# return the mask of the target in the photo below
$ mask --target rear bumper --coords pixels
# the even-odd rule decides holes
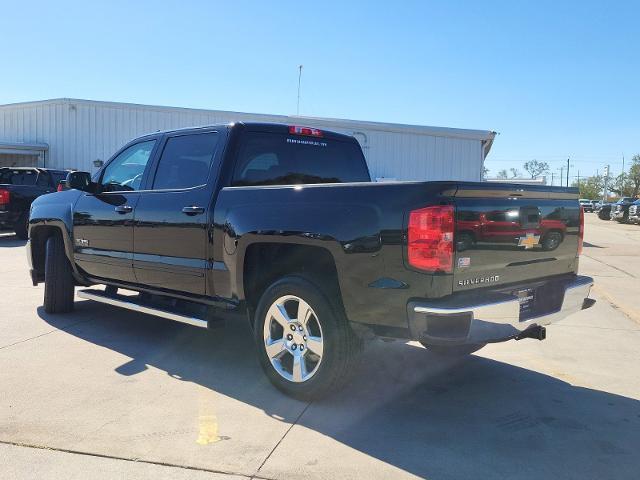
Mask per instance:
[[[436,305],[425,301],[412,301],[408,303],[409,328],[413,339],[428,343],[444,345],[455,345],[479,343],[488,343],[505,341],[516,337],[529,328],[549,325],[592,305],[587,299],[594,279],[584,276],[578,276],[573,279],[557,287],[564,290],[560,307],[552,312],[520,321],[520,302],[516,296],[506,296],[498,301],[484,302],[468,305],[453,304],[444,306],[440,304]]]

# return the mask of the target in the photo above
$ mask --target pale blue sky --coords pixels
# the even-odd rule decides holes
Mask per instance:
[[[571,156],[574,173],[590,174],[609,161],[615,174],[621,169],[621,157],[640,152],[640,2],[475,1],[409,2],[214,2],[72,1],[38,2],[0,0],[0,103],[67,97],[281,114],[296,113],[297,64],[303,64],[301,114],[306,115],[495,130],[500,133],[486,163],[493,173],[536,157],[559,167]]]

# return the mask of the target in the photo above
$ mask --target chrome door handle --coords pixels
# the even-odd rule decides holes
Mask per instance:
[[[204,207],[194,206],[186,206],[182,208],[182,212],[188,215],[195,215],[204,213],[205,209]]]
[[[120,206],[116,206],[114,210],[118,213],[121,214],[131,213],[133,211],[133,207],[129,205],[122,205]]]

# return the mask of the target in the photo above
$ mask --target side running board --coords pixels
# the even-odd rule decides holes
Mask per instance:
[[[115,294],[111,295],[101,290],[87,289],[78,291],[77,294],[79,297],[135,311],[143,313],[157,316],[191,325],[203,328],[207,328],[208,324],[208,320],[191,316],[162,309],[145,304],[140,303],[138,298]]]

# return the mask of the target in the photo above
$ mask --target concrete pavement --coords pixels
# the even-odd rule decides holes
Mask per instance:
[[[638,306],[619,292],[622,284],[637,296],[640,289],[624,272],[634,276],[636,258],[619,258],[615,251],[630,252],[640,227],[606,224],[587,213],[586,246],[580,269],[599,281],[596,306],[549,328],[546,342],[528,340],[488,346],[464,361],[443,361],[416,344],[374,342],[367,350],[348,388],[326,400],[309,404],[287,399],[272,388],[259,369],[252,340],[244,322],[230,323],[226,328],[211,332],[82,300],[73,314],[49,316],[40,308],[43,288],[30,286],[22,242],[0,233],[0,455],[0,475],[4,478],[221,478],[305,479],[310,478],[431,478],[435,479],[486,478],[636,478],[640,467],[637,451],[640,439],[640,324],[635,321]]]

